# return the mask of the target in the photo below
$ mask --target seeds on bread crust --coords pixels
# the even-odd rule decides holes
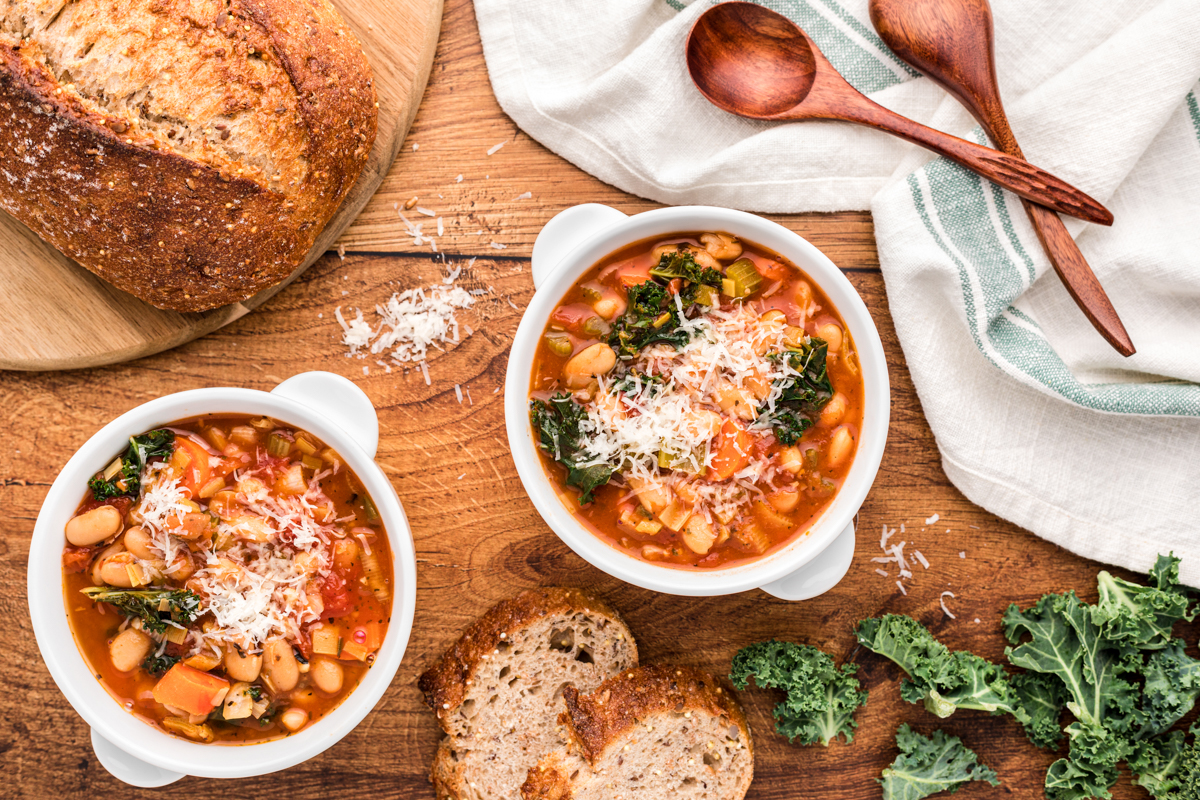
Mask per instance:
[[[232,0],[228,4],[209,0],[79,0],[65,5],[12,0],[0,15],[0,159],[10,167],[0,175],[0,206],[70,257],[109,282],[161,308],[195,312],[241,300],[288,277],[299,265],[358,177],[376,136],[377,112],[370,68],[355,37],[328,0],[298,4],[280,0]]]

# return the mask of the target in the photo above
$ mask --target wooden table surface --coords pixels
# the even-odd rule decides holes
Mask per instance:
[[[853,645],[852,628],[860,618],[888,612],[909,613],[929,624],[948,645],[1002,659],[1001,613],[1011,601],[1029,605],[1045,592],[1073,588],[1094,601],[1096,564],[1068,553],[972,505],[948,482],[896,339],[867,213],[773,217],[813,242],[843,269],[864,298],[881,332],[892,378],[892,427],[879,478],[861,511],[856,562],[837,589],[803,604],[779,601],[757,590],[721,598],[681,599],[629,587],[589,566],[565,547],[539,518],[517,477],[506,443],[500,392],[510,344],[532,290],[528,259],[536,232],[553,214],[578,202],[604,202],[632,214],[655,206],[599,182],[533,142],[502,113],[490,90],[472,7],[467,0],[449,0],[431,82],[408,141],[379,194],[341,240],[345,258],[333,252],[251,316],[179,349],[121,366],[65,373],[0,373],[0,615],[0,694],[6,701],[0,720],[0,798],[150,797],[109,777],[91,752],[87,727],[59,693],[40,657],[31,632],[25,589],[28,543],[40,505],[61,464],[94,432],[120,413],[155,397],[185,389],[226,385],[268,390],[289,376],[316,368],[351,377],[378,408],[381,436],[378,460],[396,485],[414,530],[419,570],[415,625],[403,663],[384,699],[360,727],[320,757],[273,776],[225,782],[187,777],[170,789],[191,797],[258,796],[433,798],[426,771],[440,733],[415,686],[416,677],[480,612],[520,588],[556,584],[592,587],[621,610],[638,638],[645,663],[678,661],[725,673],[736,649],[770,636],[810,643],[861,664],[859,675],[871,695],[852,746],[794,747],[771,731],[772,693],[753,690],[741,694],[756,736],[756,776],[750,798],[876,798],[879,771],[895,757],[893,734],[902,720],[927,733],[938,726],[959,736],[1002,776],[1003,788],[972,784],[958,798],[1040,797],[1045,771],[1055,757],[1031,746],[1013,719],[962,712],[943,722],[899,699],[897,669]],[[429,361],[431,381],[345,357],[334,307],[372,307],[400,289],[428,285],[443,275],[449,265],[477,258],[458,283],[496,288],[468,317],[476,334]],[[906,540],[931,562],[908,581],[908,596],[875,572],[880,528],[904,524]],[[445,219],[438,257],[414,244],[395,208],[413,196]],[[1124,777],[1115,794],[1121,799],[1147,796]],[[939,595],[953,590],[953,621],[939,609]],[[456,401],[455,383],[468,388],[474,405]]]

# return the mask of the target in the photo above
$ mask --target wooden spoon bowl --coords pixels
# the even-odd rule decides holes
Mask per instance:
[[[801,105],[813,87],[816,76],[816,60],[811,43],[806,34],[783,16],[754,11],[762,7],[736,3],[727,3],[715,7],[697,20],[688,39],[687,58],[689,71],[697,87],[710,102],[727,112],[760,119],[774,118]],[[723,55],[735,49],[741,49],[740,57],[732,58]]]
[[[1021,159],[942,133],[881,107],[852,87],[837,71],[804,32],[788,18],[762,6],[747,2],[725,2],[712,6],[696,19],[686,45],[686,60],[693,82],[705,97],[724,111],[759,120],[825,119],[847,121],[887,132],[941,154],[1031,201],[1087,221],[1110,225],[1113,217],[1100,203],[1063,181]]]

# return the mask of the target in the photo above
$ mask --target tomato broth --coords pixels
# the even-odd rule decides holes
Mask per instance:
[[[63,556],[65,606],[76,643],[97,679],[125,710],[170,734],[202,743],[247,744],[278,738],[304,729],[336,708],[370,670],[390,622],[393,587],[392,560],[386,532],[373,501],[339,455],[312,434],[268,417],[224,414],[192,418],[131,438],[129,447],[89,481],[86,494],[66,528]]]

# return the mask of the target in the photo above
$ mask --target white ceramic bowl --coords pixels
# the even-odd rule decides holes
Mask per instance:
[[[28,570],[28,599],[36,639],[49,671],[68,701],[92,728],[92,745],[102,764],[116,777],[135,786],[163,786],[186,775],[219,778],[249,777],[285,769],[323,752],[351,731],[377,704],[397,671],[410,636],[416,597],[416,562],[411,532],[396,492],[374,459],[378,443],[378,421],[370,400],[352,382],[331,373],[309,371],[285,381],[270,393],[236,388],[210,388],[182,392],[155,399],[120,416],[96,433],[72,456],[54,482],[39,513],[31,543]],[[87,480],[127,444],[128,437],[177,420],[209,413],[239,413],[269,416],[312,432],[342,455],[372,497],[386,529],[393,558],[395,588],[390,625],[373,667],[335,710],[301,732],[279,740],[243,746],[204,745],[173,737],[127,713],[91,674],[72,636],[65,610],[61,563],[65,526],[83,496]]]
[[[819,595],[836,585],[848,570],[854,553],[854,517],[872,485],[881,461],[889,425],[890,394],[886,361],[877,329],[857,292],[834,264],[804,238],[775,223],[749,213],[713,207],[675,207],[649,211],[631,217],[604,205],[590,204],[569,208],[547,223],[534,244],[532,268],[536,291],[515,336],[506,376],[505,407],[507,434],[520,479],[542,517],[572,550],[598,568],[633,585],[675,595],[712,596],[760,588],[782,599],[799,600]],[[612,252],[640,240],[679,232],[708,230],[728,232],[777,252],[805,272],[832,300],[852,335],[862,367],[865,402],[863,425],[854,462],[838,494],[805,535],[753,562],[722,569],[700,570],[672,568],[643,561],[605,542],[582,525],[560,498],[543,467],[528,411],[533,359],[539,340],[556,305],[582,274]]]

